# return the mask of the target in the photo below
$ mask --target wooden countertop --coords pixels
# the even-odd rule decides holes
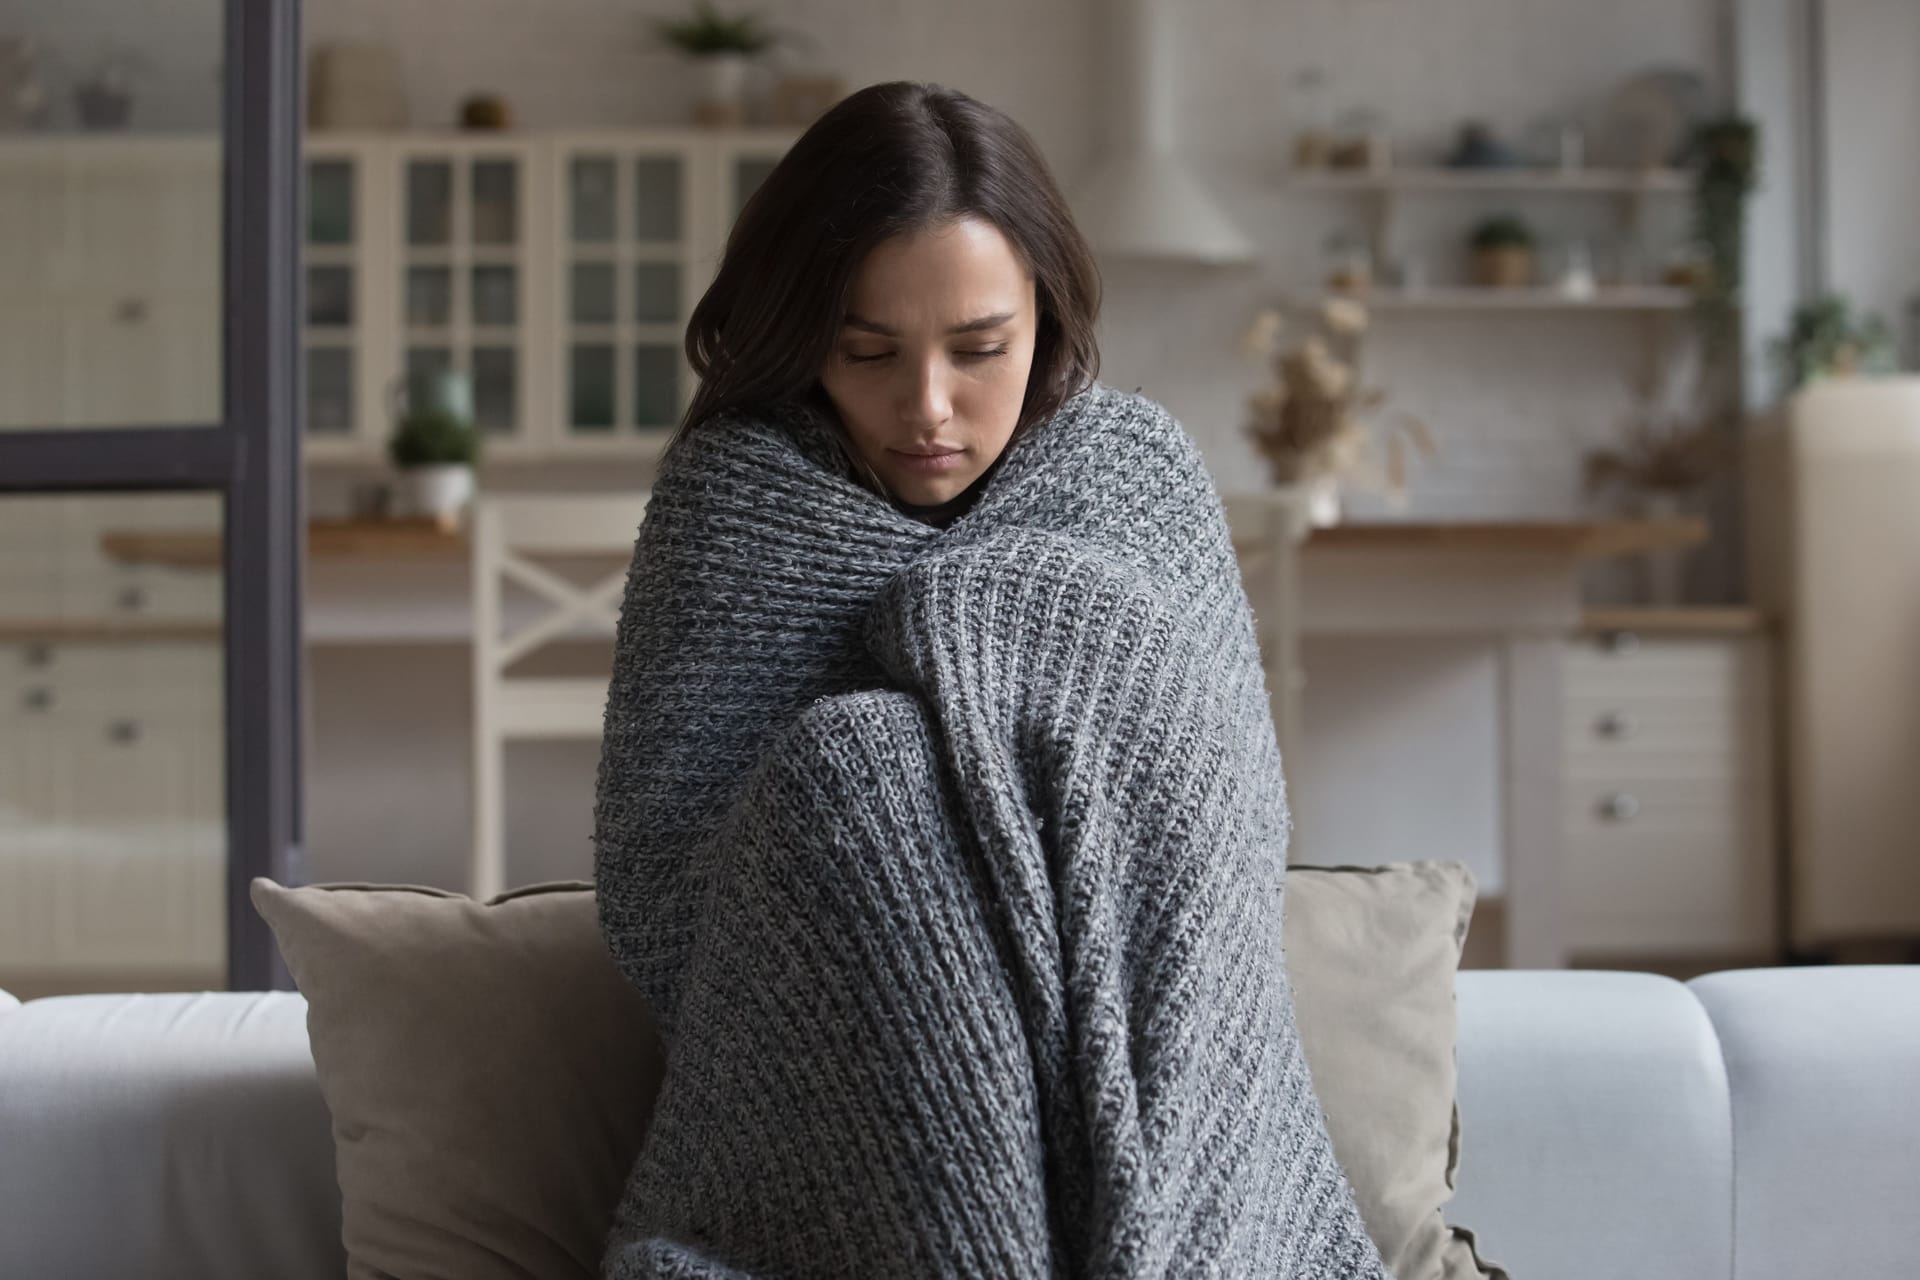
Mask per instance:
[[[104,619],[40,619],[0,619],[0,642],[31,644],[79,643],[218,642],[225,632],[218,622],[182,620]]]
[[[1305,543],[1307,550],[1359,548],[1414,551],[1436,549],[1496,552],[1550,552],[1577,558],[1599,558],[1697,546],[1707,541],[1708,525],[1704,519],[1690,517],[1611,519],[1576,521],[1414,522],[1388,521],[1353,521],[1313,530]]]
[[[1750,606],[1631,606],[1588,609],[1582,616],[1581,630],[1591,632],[1635,632],[1702,635],[1757,632],[1770,628],[1771,620],[1763,610]]]
[[[312,520],[308,526],[308,553],[310,557],[389,557],[463,559],[470,553],[464,529],[448,529],[429,519],[396,518],[380,520]],[[154,564],[177,568],[201,569],[218,567],[221,562],[220,534],[208,531],[111,531],[101,534],[102,549],[111,559],[128,564]]]

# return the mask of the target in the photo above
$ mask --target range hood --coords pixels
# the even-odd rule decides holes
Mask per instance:
[[[1106,255],[1214,264],[1249,262],[1257,256],[1254,244],[1224,212],[1203,185],[1177,158],[1173,126],[1174,108],[1171,77],[1176,33],[1172,6],[1166,0],[1116,0],[1095,7],[1113,18],[1110,64],[1116,73],[1107,110],[1111,125],[1106,150],[1071,196],[1077,221],[1097,252]]]

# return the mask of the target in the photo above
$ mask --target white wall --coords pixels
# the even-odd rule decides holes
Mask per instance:
[[[1899,333],[1904,325],[1908,303],[1920,289],[1920,149],[1915,146],[1916,124],[1920,124],[1920,5],[1908,0],[1825,0],[1825,172],[1827,197],[1823,263],[1828,285],[1850,297],[1862,309],[1878,312]]]

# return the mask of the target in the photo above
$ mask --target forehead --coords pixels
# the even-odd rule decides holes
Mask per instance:
[[[851,292],[855,310],[874,320],[911,322],[915,317],[952,320],[943,313],[954,308],[981,310],[1022,310],[1032,299],[1032,281],[1012,245],[996,225],[973,217],[936,228],[893,237],[872,248],[854,275]]]

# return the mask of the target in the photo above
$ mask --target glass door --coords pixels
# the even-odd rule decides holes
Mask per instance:
[[[160,122],[149,126],[135,100],[112,108],[112,130],[54,111],[0,145],[0,986],[23,996],[75,991],[283,985],[268,932],[245,898],[254,875],[299,882],[297,605],[300,571],[298,227],[299,155],[297,0],[177,0],[165,10],[170,55],[225,69],[169,103]],[[63,0],[27,0],[10,8],[8,24],[53,65],[120,37],[120,10],[77,11]],[[310,332],[352,327],[352,283],[321,275]]]

